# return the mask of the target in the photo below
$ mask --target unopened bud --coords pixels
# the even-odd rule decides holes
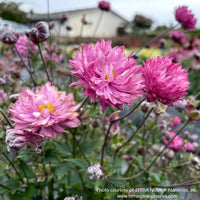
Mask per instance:
[[[104,173],[103,173],[101,165],[98,163],[94,163],[94,164],[88,167],[87,172],[88,175],[90,179],[98,179],[104,176]]]
[[[54,22],[50,22],[49,25],[49,29],[51,30],[55,27],[55,23]]]
[[[61,17],[61,24],[63,24],[66,20],[67,22],[67,18],[68,19],[66,14],[64,12]]]
[[[0,39],[3,43],[7,44],[12,45],[16,43],[19,37],[19,34],[17,32],[11,31],[7,31],[9,32],[5,32],[0,35]]]
[[[39,22],[35,25],[35,27],[30,30],[25,32],[26,35],[33,43],[38,44],[42,42],[47,40],[49,37],[49,28],[47,23],[45,22],[41,22],[43,21]]]
[[[69,31],[73,30],[72,29],[72,27],[70,26],[66,26],[66,30]]]
[[[166,44],[166,40],[163,38],[159,40],[159,47],[160,49],[164,49]]]

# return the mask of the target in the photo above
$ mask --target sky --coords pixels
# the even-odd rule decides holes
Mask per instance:
[[[161,25],[175,25],[176,23],[174,16],[174,11],[178,6],[185,5],[189,7],[197,19],[197,27],[200,28],[200,0],[106,0],[110,2],[112,10],[116,12],[128,20],[132,20],[136,14],[141,14],[147,17],[150,17],[154,22],[154,26]],[[84,8],[95,7],[98,5],[98,0],[49,0],[49,5],[50,12],[54,12],[72,10]],[[36,13],[46,13],[48,9],[47,2],[48,0],[11,0],[19,3],[22,2],[21,8],[25,11],[29,11],[32,9]]]

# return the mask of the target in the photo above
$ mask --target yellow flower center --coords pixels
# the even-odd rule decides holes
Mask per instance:
[[[51,113],[56,109],[54,108],[53,104],[49,103],[44,103],[46,104],[42,104],[39,106],[38,107],[41,112],[43,109],[48,109],[50,112]]]
[[[115,71],[113,69],[112,72],[113,78],[117,77],[116,76]],[[108,80],[110,77],[107,73],[105,76],[105,80]],[[100,69],[100,72],[102,72],[102,69]]]

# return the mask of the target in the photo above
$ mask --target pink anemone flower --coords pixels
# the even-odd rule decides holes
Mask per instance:
[[[92,103],[97,100],[101,105],[104,111],[109,104],[112,108],[116,107],[119,109],[123,109],[123,104],[127,104],[131,106],[131,101],[136,100],[138,97],[143,96],[143,80],[140,72],[141,66],[137,64],[135,58],[126,57],[124,53],[124,46],[112,48],[111,45],[111,41],[106,42],[101,38],[101,42],[97,42],[94,46],[90,46],[85,44],[81,47],[81,51],[78,52],[74,60],[69,60],[73,68],[69,73],[80,79],[76,82],[73,83],[69,86],[77,86],[81,85],[84,86],[84,95],[90,97]]]
[[[30,56],[35,54],[36,53],[38,49],[36,45],[32,42],[25,36],[20,36],[15,45],[18,51],[22,58],[28,58],[28,53],[30,53]]]
[[[14,128],[18,130],[25,129],[31,129],[33,133],[38,133],[43,136],[47,138],[56,138],[58,133],[67,133],[69,132],[63,128],[69,127],[67,128],[73,128],[78,126],[80,122],[78,118],[77,119],[78,113],[74,111],[77,109],[79,105],[75,105],[73,94],[66,95],[66,91],[58,91],[56,87],[51,86],[50,82],[48,82],[42,86],[34,92],[28,89],[21,92],[18,99],[15,103],[11,105],[10,111],[12,115],[11,120],[15,121],[16,123]]]
[[[195,29],[195,27],[197,20],[192,13],[192,11],[187,8],[189,7],[185,6],[182,6],[178,7],[175,11],[175,17],[178,22],[182,25],[182,28],[190,31],[194,31]]]
[[[168,148],[169,148],[175,151],[184,151],[185,147],[184,149],[184,142],[182,138],[181,138],[178,134],[168,146]],[[167,144],[171,139],[172,138],[177,134],[174,132],[170,132],[169,135],[169,139],[168,139],[165,137],[163,137],[163,140],[164,144]]]
[[[175,102],[176,102],[183,99],[182,97],[188,93],[186,91],[189,87],[189,83],[186,71],[185,69],[182,69],[182,65],[173,63],[171,59],[167,57],[158,57],[156,58],[147,60],[145,64],[144,62],[144,67],[142,70],[143,77],[145,81],[145,86],[144,91],[146,94],[146,98],[148,102],[153,102],[158,100],[159,101],[169,106],[173,106]]]

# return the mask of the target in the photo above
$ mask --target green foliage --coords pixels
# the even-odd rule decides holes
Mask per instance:
[[[1,2],[0,5],[0,17],[6,20],[14,21],[18,23],[22,23],[25,24],[29,22],[29,19],[27,18],[27,14],[19,8],[20,6],[20,4],[19,3],[11,2]]]

